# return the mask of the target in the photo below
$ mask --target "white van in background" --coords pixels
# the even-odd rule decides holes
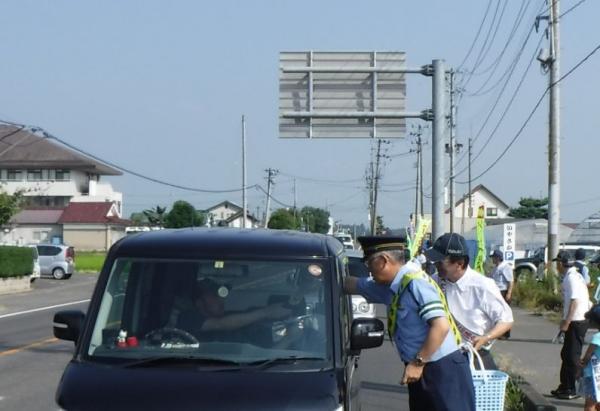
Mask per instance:
[[[354,250],[354,243],[352,238],[350,234],[338,232],[333,234],[334,237],[343,244],[345,249],[349,249]]]

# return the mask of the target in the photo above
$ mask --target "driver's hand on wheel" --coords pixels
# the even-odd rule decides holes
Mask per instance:
[[[292,310],[283,306],[282,304],[273,304],[273,305],[266,306],[264,310],[266,318],[271,319],[279,319],[284,318],[292,314]]]

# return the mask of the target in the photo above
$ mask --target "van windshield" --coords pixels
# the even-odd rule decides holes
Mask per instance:
[[[203,260],[118,259],[114,263],[102,298],[89,344],[86,348],[89,359],[100,361],[131,361],[151,358],[180,356],[189,359],[197,358],[244,363],[296,358],[331,361],[331,303],[329,262],[324,259],[273,261]]]

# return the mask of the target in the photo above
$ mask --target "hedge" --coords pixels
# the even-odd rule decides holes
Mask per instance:
[[[33,248],[28,247],[4,246],[0,246],[0,278],[13,277],[19,277],[32,274],[33,269]]]

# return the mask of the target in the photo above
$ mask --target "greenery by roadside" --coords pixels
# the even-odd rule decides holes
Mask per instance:
[[[505,404],[504,411],[524,411],[524,394],[518,384],[523,381],[521,377],[516,375],[511,375],[507,383],[505,395]]]
[[[20,277],[31,274],[33,270],[33,248],[28,247],[4,246],[0,246],[0,278],[16,277]]]
[[[538,281],[533,273],[525,272],[518,277],[513,293],[513,302],[521,307],[538,312],[546,311],[555,312],[559,312],[562,308],[562,297],[560,291],[560,285],[558,277],[554,275],[547,275],[542,281]],[[597,268],[590,268],[590,276],[592,284],[590,288],[590,295],[592,298],[599,282],[600,272]]]
[[[78,252],[76,255],[76,272],[91,272],[95,273],[100,272],[107,254],[103,252]]]

